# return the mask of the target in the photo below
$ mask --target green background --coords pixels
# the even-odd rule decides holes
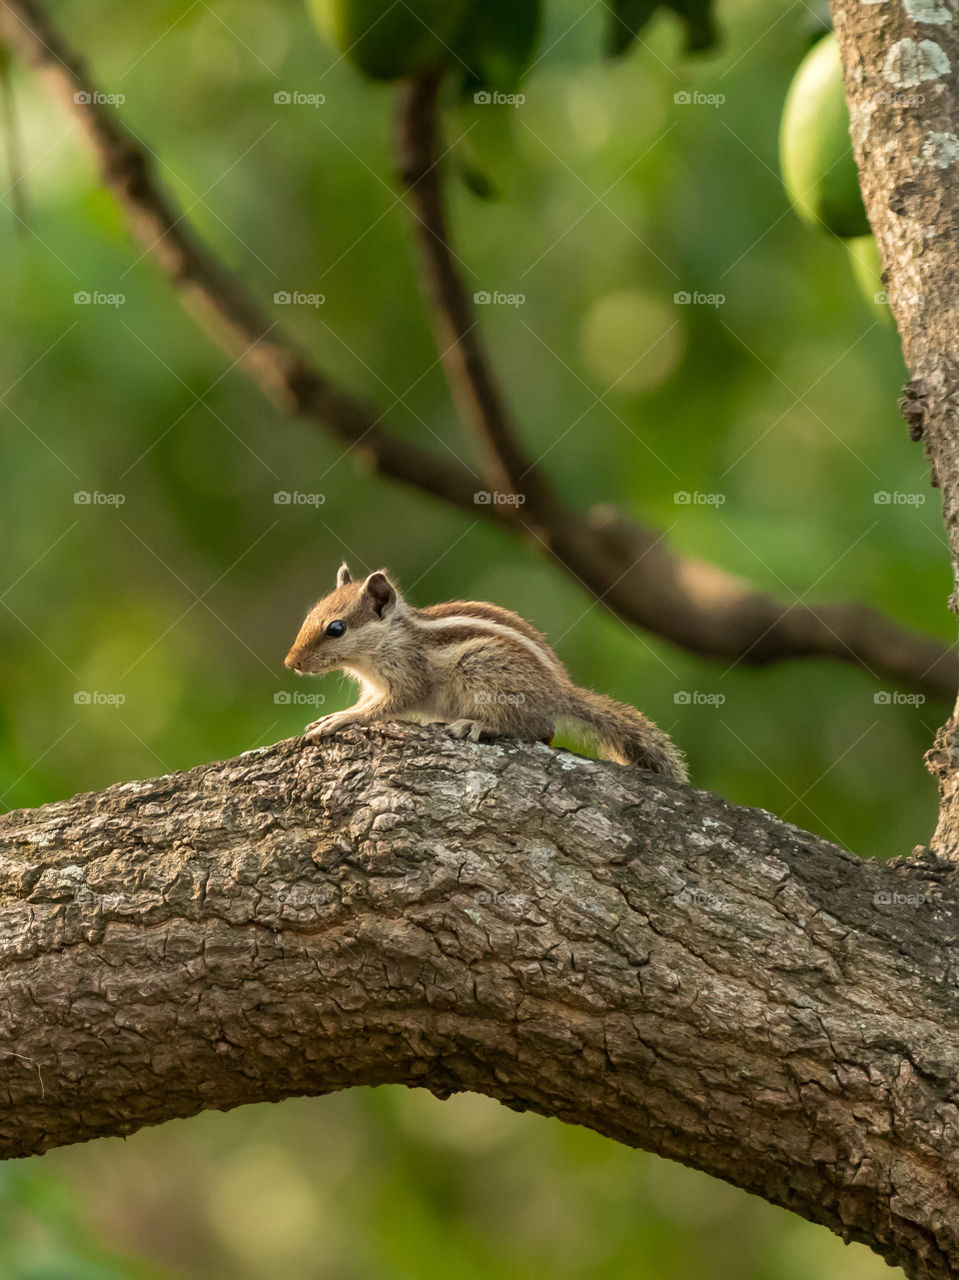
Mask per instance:
[[[14,78],[25,156],[28,231],[0,211],[4,301],[0,323],[0,507],[7,579],[1,583],[0,796],[8,809],[231,755],[296,732],[319,712],[279,695],[323,694],[322,711],[347,705],[350,690],[335,677],[309,687],[283,670],[282,659],[308,604],[329,588],[341,557],[358,572],[388,565],[416,604],[468,596],[516,608],[550,635],[575,678],[640,706],[677,737],[698,785],[772,811],[867,855],[893,856],[930,836],[936,794],[920,760],[947,708],[874,699],[904,691],[840,664],[801,662],[759,669],[698,660],[617,621],[539,551],[476,518],[366,474],[311,426],[284,421],[193,323],[100,186],[76,122],[19,70]],[[573,504],[611,503],[783,600],[864,600],[919,630],[951,640],[950,580],[937,497],[895,406],[905,374],[894,332],[855,287],[843,244],[799,225],[778,181],[776,141],[782,99],[815,25],[805,5],[736,0],[723,6],[724,50],[706,59],[683,60],[679,25],[660,15],[632,55],[612,67],[598,61],[604,7],[554,0],[523,105],[450,109],[444,122],[454,161],[482,164],[502,198],[484,203],[453,180],[453,222],[470,289],[525,295],[523,304],[478,310],[528,446]],[[481,1099],[385,1089],[203,1117],[6,1165],[0,1171],[0,1275],[26,1280],[97,1277],[658,1277],[887,1277],[879,1258],[700,1174]],[[93,0],[52,8],[136,133],[157,152],[164,181],[233,269],[336,378],[386,411],[392,430],[476,464],[450,407],[418,288],[412,232],[392,174],[392,89],[365,84],[318,39],[298,3],[144,3],[128,8]],[[274,305],[281,290],[324,294],[319,307]],[[325,94],[322,107],[275,104],[282,91]],[[77,291],[125,295],[121,306],[75,304]],[[278,490],[324,495],[319,505],[276,504]],[[677,292],[724,295],[720,306],[676,304]],[[122,505],[76,504],[76,492],[122,494]],[[722,502],[677,504],[678,491],[721,496]],[[80,692],[123,696],[122,704],[76,702]],[[877,491],[916,495],[914,502],[876,503]],[[675,101],[696,90],[723,103]]]

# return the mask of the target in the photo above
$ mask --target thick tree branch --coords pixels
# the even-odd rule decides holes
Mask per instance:
[[[545,548],[596,597],[625,619],[700,655],[749,664],[825,656],[860,666],[883,680],[951,700],[956,686],[955,651],[881,617],[873,610],[851,605],[786,605],[716,566],[669,551],[659,533],[602,512],[586,514],[556,505],[544,481],[540,483],[540,512],[527,522],[522,509],[508,504],[475,504],[476,480],[469,468],[390,434],[376,411],[331,383],[275,324],[193,231],[184,215],[154,177],[148,155],[99,96],[82,63],[36,0],[1,0],[0,29],[13,48],[42,73],[82,125],[98,159],[103,180],[122,205],[132,229],[220,345],[234,357],[242,354],[245,370],[281,409],[317,425],[379,472],[478,516],[494,519]],[[508,437],[493,439],[511,473],[525,464]],[[541,527],[540,514],[552,502],[549,528]],[[491,429],[487,393],[484,423]],[[475,380],[474,357],[467,362]]]
[[[0,1155],[19,1156],[212,1108],[384,1082],[484,1093],[514,1107],[562,1118],[708,1171],[872,1247],[916,1278],[959,1273],[959,1112],[957,1108],[959,911],[953,871],[928,854],[902,865],[868,863],[772,817],[629,770],[528,745],[462,745],[436,729],[388,725],[348,733],[321,747],[296,739],[225,762],[0,817]]]
[[[911,375],[902,404],[913,439],[923,440],[935,483],[942,490],[945,521],[956,579],[959,583],[959,89],[955,78],[959,53],[959,16],[954,2],[864,4],[854,0],[832,0],[836,30],[841,49],[852,132],[864,201],[881,252],[887,289]],[[955,711],[928,757],[929,768],[939,779],[942,801],[936,847],[956,855],[959,847],[959,722]]]

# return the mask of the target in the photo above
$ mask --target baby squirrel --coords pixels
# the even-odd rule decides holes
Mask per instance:
[[[320,675],[340,668],[360,684],[360,701],[347,710],[326,715],[306,727],[306,735],[320,739],[346,726],[408,716],[447,723],[452,736],[478,741],[483,734],[550,743],[559,721],[584,728],[604,757],[625,765],[635,765],[683,782],[689,779],[684,759],[667,734],[640,712],[609,697],[576,686],[542,634],[515,613],[492,604],[458,601],[418,609],[408,604],[384,572],[374,572],[362,581],[354,581],[346,564],[339,568],[336,588],[309,611],[285,660],[286,667],[303,675]]]

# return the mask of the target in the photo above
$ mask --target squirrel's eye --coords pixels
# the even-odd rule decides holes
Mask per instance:
[[[346,624],[341,620],[334,620],[327,626],[325,634],[334,638],[342,636],[346,630]]]

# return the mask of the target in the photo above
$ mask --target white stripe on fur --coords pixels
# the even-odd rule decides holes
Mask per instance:
[[[534,641],[529,637],[511,626],[473,615],[455,615],[438,618],[424,618],[412,614],[412,620],[416,626],[433,631],[447,629],[475,628],[483,632],[519,641],[545,666],[552,671],[561,670],[561,664],[552,652]],[[462,644],[470,645],[472,640],[451,642],[451,647]]]

